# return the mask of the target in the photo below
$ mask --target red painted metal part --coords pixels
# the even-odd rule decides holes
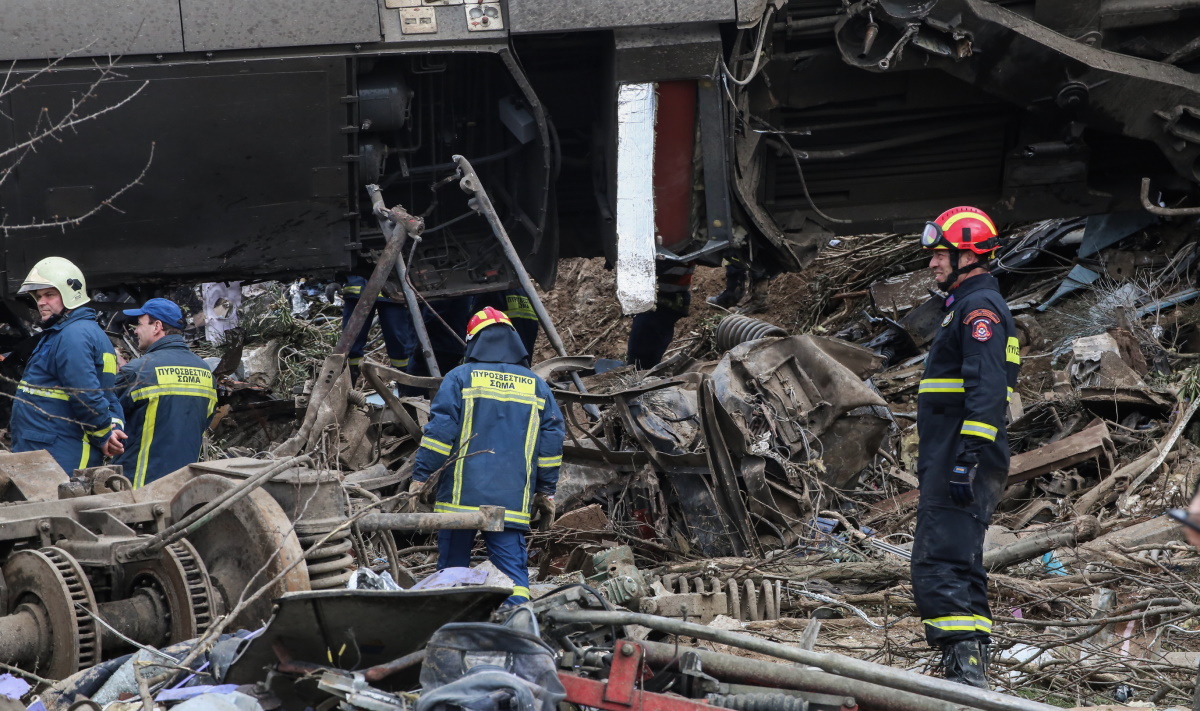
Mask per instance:
[[[620,641],[617,645],[607,681],[592,680],[561,672],[557,675],[567,691],[566,701],[579,705],[610,711],[711,711],[713,707],[704,702],[673,695],[646,692],[636,688],[643,676],[643,649],[636,642]]]
[[[654,173],[653,177],[656,231],[661,237],[663,246],[669,249],[684,244],[691,236],[691,213],[697,102],[697,88],[695,80],[659,82],[655,132]]]

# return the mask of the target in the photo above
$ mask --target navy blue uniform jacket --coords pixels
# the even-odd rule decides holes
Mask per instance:
[[[137,488],[197,461],[201,452],[204,431],[210,419],[217,400],[214,377],[204,361],[190,351],[181,335],[167,335],[149,347],[143,356],[130,362],[120,369],[117,379],[117,392],[127,419],[125,450],[113,463],[124,466],[124,472]]]
[[[528,530],[534,493],[553,495],[557,484],[565,431],[562,415],[548,385],[525,366],[526,352],[513,328],[498,325],[485,328],[468,345],[466,363],[448,372],[431,404],[431,415],[416,457],[413,479],[423,483],[455,454],[469,455],[458,459],[440,475],[435,508],[435,512],[456,512],[476,510],[483,505],[504,506],[506,528]]]
[[[92,308],[82,307],[68,311],[59,322],[47,329],[45,335],[30,357],[15,395],[11,419],[12,452],[21,452],[45,449],[68,474],[76,469],[101,465],[103,458],[100,449],[109,437],[113,428],[124,429],[121,407],[113,390],[117,368],[116,353],[111,343],[96,321],[96,313]]]

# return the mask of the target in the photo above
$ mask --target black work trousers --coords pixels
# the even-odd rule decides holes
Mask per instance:
[[[691,296],[690,292],[659,294],[655,310],[636,314],[632,321],[627,348],[627,362],[635,365],[640,369],[649,369],[659,364],[674,338],[675,324],[689,313]]]
[[[987,575],[982,563],[983,538],[1007,481],[1007,462],[1002,463],[988,451],[981,453],[979,469],[973,487],[976,502],[966,507],[956,506],[949,496],[948,481],[958,453],[962,417],[951,414],[927,415],[923,413],[918,425],[921,432],[918,469],[920,492],[911,562],[911,574],[914,598],[923,622],[929,644],[940,647],[960,641],[976,639],[989,643],[992,621],[987,596]],[[1007,449],[1006,434],[1002,429],[996,443]]]

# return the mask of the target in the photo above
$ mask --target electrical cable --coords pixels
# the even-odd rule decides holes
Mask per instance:
[[[722,68],[726,76],[730,81],[739,86],[746,86],[758,74],[762,48],[776,9],[773,5],[769,5],[759,25],[759,32],[754,53],[754,61],[746,78],[742,80],[736,79],[722,56],[720,59]]]

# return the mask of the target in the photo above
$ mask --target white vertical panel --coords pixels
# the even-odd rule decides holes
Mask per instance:
[[[625,315],[652,310],[655,302],[655,237],[653,171],[655,140],[656,88],[655,84],[625,84],[620,87],[618,95],[617,192],[616,211],[617,251],[616,279],[618,300]]]

